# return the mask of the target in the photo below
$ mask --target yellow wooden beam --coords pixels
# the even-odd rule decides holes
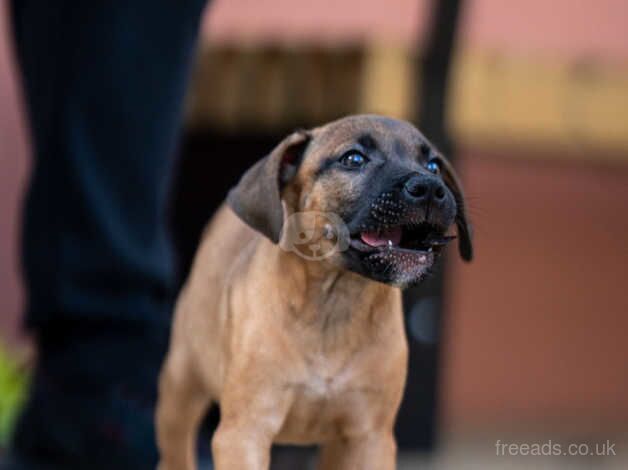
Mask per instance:
[[[571,64],[557,61],[545,61],[476,53],[465,53],[457,57],[451,91],[451,107],[452,127],[462,141],[486,143],[518,143],[534,145],[546,145],[568,149],[570,155],[579,154],[586,158],[592,149],[607,150],[612,158],[625,158],[628,151],[628,67],[588,63]]]

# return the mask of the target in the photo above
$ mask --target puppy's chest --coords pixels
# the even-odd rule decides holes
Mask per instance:
[[[371,419],[375,412],[373,405],[382,391],[376,382],[366,381],[364,371],[359,367],[346,366],[336,370],[325,363],[309,367],[307,378],[290,385],[294,393],[294,400],[278,438],[279,442],[302,444],[315,443],[334,438],[351,431],[358,431],[362,428],[367,429],[372,425]]]
[[[297,393],[298,398],[305,401],[333,400],[355,391],[357,389],[361,388],[359,381],[360,371],[358,367],[329,364],[323,359],[310,364],[307,370],[307,377],[297,384],[295,389]]]

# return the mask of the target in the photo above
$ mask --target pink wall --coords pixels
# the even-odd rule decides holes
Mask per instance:
[[[447,429],[539,430],[570,433],[573,437],[628,430],[628,375],[626,365],[628,354],[628,296],[626,292],[628,265],[626,204],[628,200],[628,167],[599,167],[554,160],[512,158],[512,154],[521,150],[509,148],[501,151],[464,151],[461,163],[475,234],[476,259],[469,265],[452,256],[454,268],[450,286],[448,328],[445,334],[443,369],[443,412]]]
[[[513,55],[530,55],[550,58],[557,57],[562,59],[591,58],[607,61],[628,61],[628,3],[624,0],[519,0],[470,0],[467,4],[467,9],[463,24],[464,46],[482,50],[497,51]]]
[[[570,59],[583,57],[614,61],[628,61],[628,41],[625,36],[628,23],[628,3],[624,0],[528,0],[524,1],[492,0],[467,0],[463,17],[461,47],[502,52],[508,54],[537,55],[542,57]],[[204,27],[205,40],[217,42],[316,42],[336,45],[355,41],[376,39],[406,44],[411,44],[424,33],[430,0],[347,0],[343,1],[325,0],[314,2],[296,2],[289,0],[214,0],[206,16]]]
[[[378,39],[404,43],[412,42],[419,33],[419,27],[423,25],[424,12],[429,4],[428,0],[323,0],[308,2],[299,2],[291,0],[215,0],[210,6],[204,26],[204,34],[207,39],[219,42],[286,42],[295,43],[310,42],[336,45],[365,40]]]

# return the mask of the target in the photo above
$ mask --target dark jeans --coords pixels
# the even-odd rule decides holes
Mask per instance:
[[[14,452],[76,468],[154,468],[156,457],[152,420],[158,369],[166,347],[173,295],[173,258],[166,226],[166,204],[181,116],[183,97],[205,0],[12,0],[12,16],[17,56],[20,67],[33,144],[34,166],[25,205],[22,248],[27,295],[26,326],[34,334],[39,354],[30,400],[15,433]]]

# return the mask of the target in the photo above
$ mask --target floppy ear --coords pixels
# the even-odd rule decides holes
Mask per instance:
[[[238,184],[231,189],[227,197],[227,202],[234,212],[247,224],[267,237],[275,243],[279,243],[283,222],[283,210],[281,200],[281,192],[283,188],[295,175],[311,136],[307,131],[297,131],[280,142],[271,153],[252,166],[241,178]]]
[[[452,192],[456,202],[457,209],[456,222],[458,233],[459,252],[462,258],[466,261],[471,261],[473,257],[472,232],[472,228],[466,212],[466,208],[462,186],[451,164],[445,158],[439,157],[439,161],[441,165],[443,180]]]

